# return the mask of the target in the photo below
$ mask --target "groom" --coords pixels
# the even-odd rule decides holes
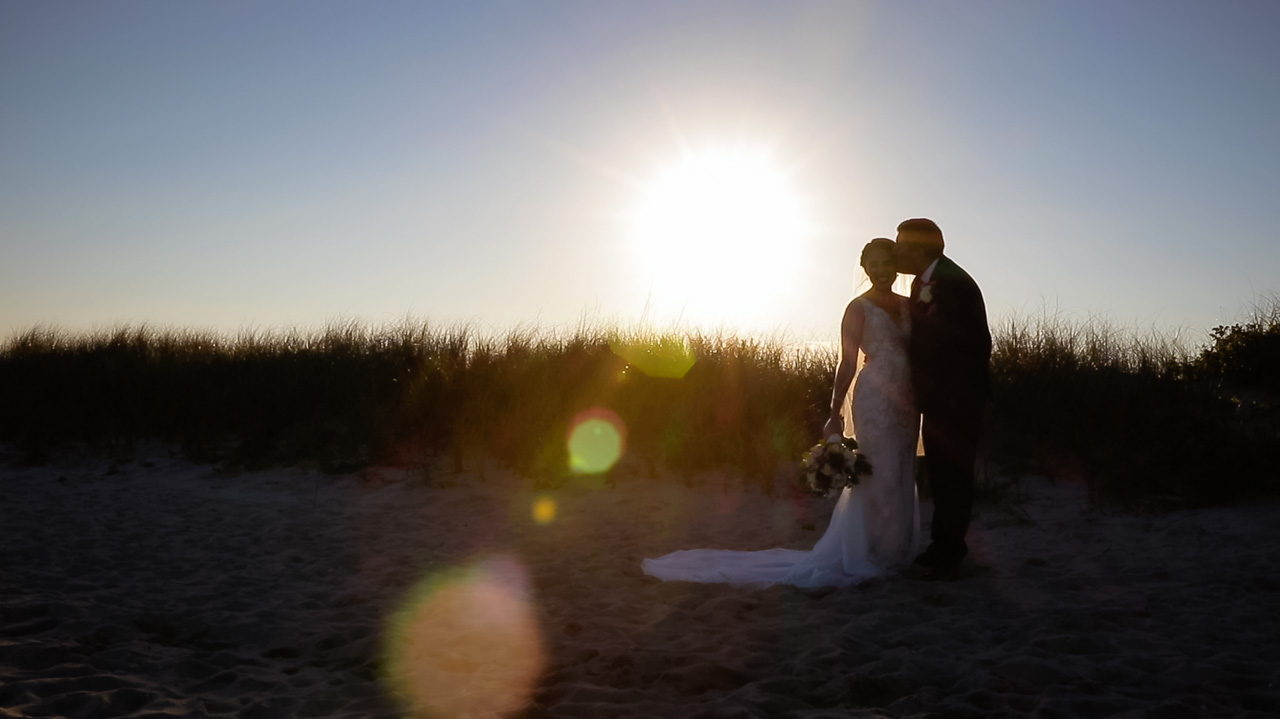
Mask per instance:
[[[908,351],[917,402],[923,416],[922,435],[926,462],[934,503],[930,545],[914,562],[928,568],[928,579],[952,579],[968,550],[965,539],[973,503],[975,462],[985,408],[991,393],[990,370],[991,340],[982,293],[972,278],[944,254],[943,233],[931,219],[908,219],[899,225],[896,239],[898,271],[915,275],[910,298],[912,329]]]

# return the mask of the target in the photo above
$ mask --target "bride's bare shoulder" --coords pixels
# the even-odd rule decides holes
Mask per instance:
[[[846,307],[845,316],[848,317],[851,315],[862,315],[865,311],[865,304],[870,301],[866,292],[851,299]]]
[[[868,313],[866,306],[871,300],[864,294],[856,297],[849,302],[844,312],[841,324],[841,334],[845,341],[858,341],[854,338],[860,336],[867,321]]]

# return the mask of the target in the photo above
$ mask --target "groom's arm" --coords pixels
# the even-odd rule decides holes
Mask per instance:
[[[933,339],[933,351],[945,356],[961,355],[976,358],[990,358],[991,342],[984,301],[977,285],[967,278],[940,283],[935,311],[928,318]]]
[[[991,341],[983,299],[977,285],[966,277],[937,282],[933,309],[922,320],[922,325],[915,329],[918,341],[917,352],[929,369],[917,381],[927,382],[928,387],[918,388],[921,397],[946,398],[949,404],[968,396],[987,396],[990,392],[989,366]]]

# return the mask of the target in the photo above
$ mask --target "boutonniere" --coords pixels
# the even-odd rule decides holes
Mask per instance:
[[[932,290],[933,282],[927,282],[922,285],[919,292],[919,301],[926,304],[931,302],[933,298],[932,295]]]

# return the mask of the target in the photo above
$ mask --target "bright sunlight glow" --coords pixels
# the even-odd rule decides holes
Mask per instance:
[[[662,170],[642,189],[633,218],[634,241],[651,285],[650,302],[653,313],[698,323],[725,324],[750,323],[758,310],[796,285],[795,266],[806,224],[802,203],[787,174],[778,168],[766,150],[726,149],[689,154]]]

